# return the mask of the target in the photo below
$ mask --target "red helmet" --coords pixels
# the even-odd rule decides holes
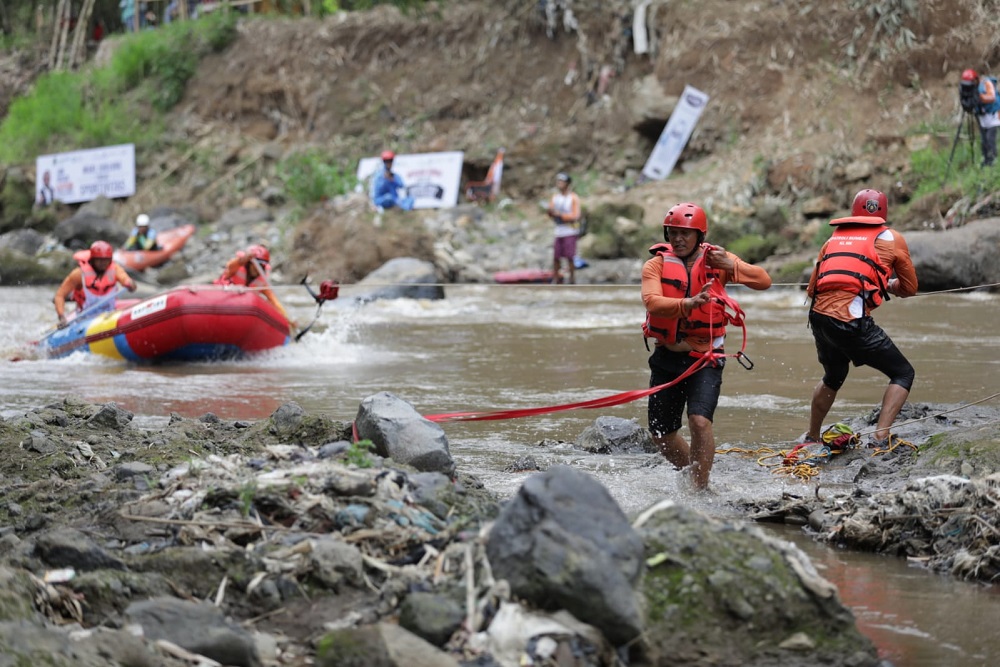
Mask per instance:
[[[394,160],[395,156],[394,152],[390,150],[386,150],[381,153],[381,159],[384,161],[390,161]]]
[[[663,221],[663,227],[673,227],[694,229],[704,234],[707,233],[707,216],[702,208],[692,203],[687,202],[678,204],[669,209]]]
[[[90,259],[103,258],[112,259],[113,255],[113,248],[108,242],[100,240],[93,243],[90,248]]]
[[[270,254],[268,249],[261,245],[254,245],[247,249],[250,256],[262,263],[269,264],[270,260]]]
[[[961,76],[961,80],[967,82],[974,82],[978,80],[978,75],[976,71],[970,68],[963,71]]]
[[[861,216],[878,217],[885,221],[887,218],[887,198],[885,194],[880,191],[872,189],[865,189],[857,193],[854,199],[852,207],[852,216]]]

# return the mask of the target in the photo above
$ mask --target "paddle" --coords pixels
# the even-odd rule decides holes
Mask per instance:
[[[322,306],[326,301],[336,299],[339,294],[339,284],[334,281],[330,280],[323,281],[320,286],[320,290],[319,294],[315,293],[307,283],[308,274],[301,280],[300,284],[304,286],[307,291],[317,303],[317,311],[312,321],[295,336],[296,343],[311,329],[318,319]]]
[[[98,298],[85,308],[76,312],[74,316],[73,320],[68,321],[64,327],[56,327],[49,330],[45,333],[37,340],[31,342],[31,345],[37,346],[45,341],[59,331],[69,326],[74,322],[80,320],[96,310],[107,304],[111,300],[116,298],[122,289],[117,284],[114,289],[106,295]],[[18,355],[9,359],[9,361],[21,361],[22,357]]]

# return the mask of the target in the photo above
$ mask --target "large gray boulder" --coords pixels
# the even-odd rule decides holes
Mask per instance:
[[[80,209],[75,215],[57,225],[53,233],[59,242],[71,249],[76,250],[87,248],[95,241],[100,240],[106,241],[117,247],[122,245],[128,237],[128,231],[109,218],[86,210]]]
[[[496,578],[507,580],[514,595],[546,610],[564,609],[580,620],[597,628],[616,646],[634,640],[642,631],[643,619],[635,589],[643,570],[643,547],[641,539],[607,490],[593,477],[572,467],[559,465],[528,478],[516,495],[502,510],[489,535],[486,552]]]
[[[379,299],[392,299],[403,298],[435,300],[445,298],[444,289],[439,283],[433,263],[410,257],[399,257],[390,260],[358,282],[359,286],[373,288],[370,292],[356,298],[363,303]]]
[[[819,576],[807,556],[792,544],[769,536],[755,526],[714,519],[700,512],[666,501],[642,513],[635,522],[644,542],[647,567],[641,585],[649,615],[644,635],[650,665],[816,665],[872,667],[880,663],[873,643],[858,631],[852,612],[839,601],[836,586]]]
[[[398,463],[409,465],[423,472],[440,472],[450,475],[454,472],[455,464],[450,454],[447,439],[443,430],[439,425],[424,418],[409,404],[388,392],[381,392],[365,399],[360,406],[355,421],[358,438],[371,440],[380,456],[389,458]]]
[[[1000,282],[1000,262],[996,261],[997,250],[1000,246],[1000,218],[990,218],[976,221],[958,228],[941,231],[928,231],[906,232],[905,236],[916,271],[921,292],[996,283]]]
[[[8,249],[15,250],[29,256],[33,256],[42,246],[44,242],[44,238],[40,233],[33,229],[24,228],[11,231],[0,235],[0,249]]]

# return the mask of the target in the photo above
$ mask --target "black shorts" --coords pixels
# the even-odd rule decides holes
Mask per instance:
[[[867,365],[885,374],[892,384],[897,384],[909,390],[912,385],[915,373],[913,367],[885,332],[875,322],[872,317],[867,316],[848,322],[810,311],[809,321],[817,349],[818,359],[824,369],[823,384],[836,391],[840,389],[847,377],[851,362],[856,366]]]
[[[681,429],[685,404],[688,416],[700,415],[712,422],[720,394],[725,359],[719,359],[716,366],[708,364],[677,384],[649,396],[648,411],[649,429],[655,437],[662,437]],[[697,362],[698,358],[686,352],[674,352],[658,346],[648,360],[651,371],[650,387],[667,383],[675,379]]]

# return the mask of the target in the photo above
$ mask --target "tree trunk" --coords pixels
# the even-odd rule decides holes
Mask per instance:
[[[89,25],[95,4],[95,0],[84,0],[73,37],[72,45],[68,57],[68,67],[71,69],[86,59],[86,46],[87,36],[89,32]]]
[[[66,52],[66,44],[69,31],[69,26],[72,8],[71,4],[72,0],[64,0],[63,5],[64,9],[63,13],[59,18],[57,27],[58,39],[58,51],[56,57],[55,69],[62,69]]]
[[[53,20],[53,33],[48,62],[49,69],[52,70],[56,69],[56,58],[58,51],[59,36],[61,32],[61,18],[64,14],[66,5],[69,0],[58,0]]]

